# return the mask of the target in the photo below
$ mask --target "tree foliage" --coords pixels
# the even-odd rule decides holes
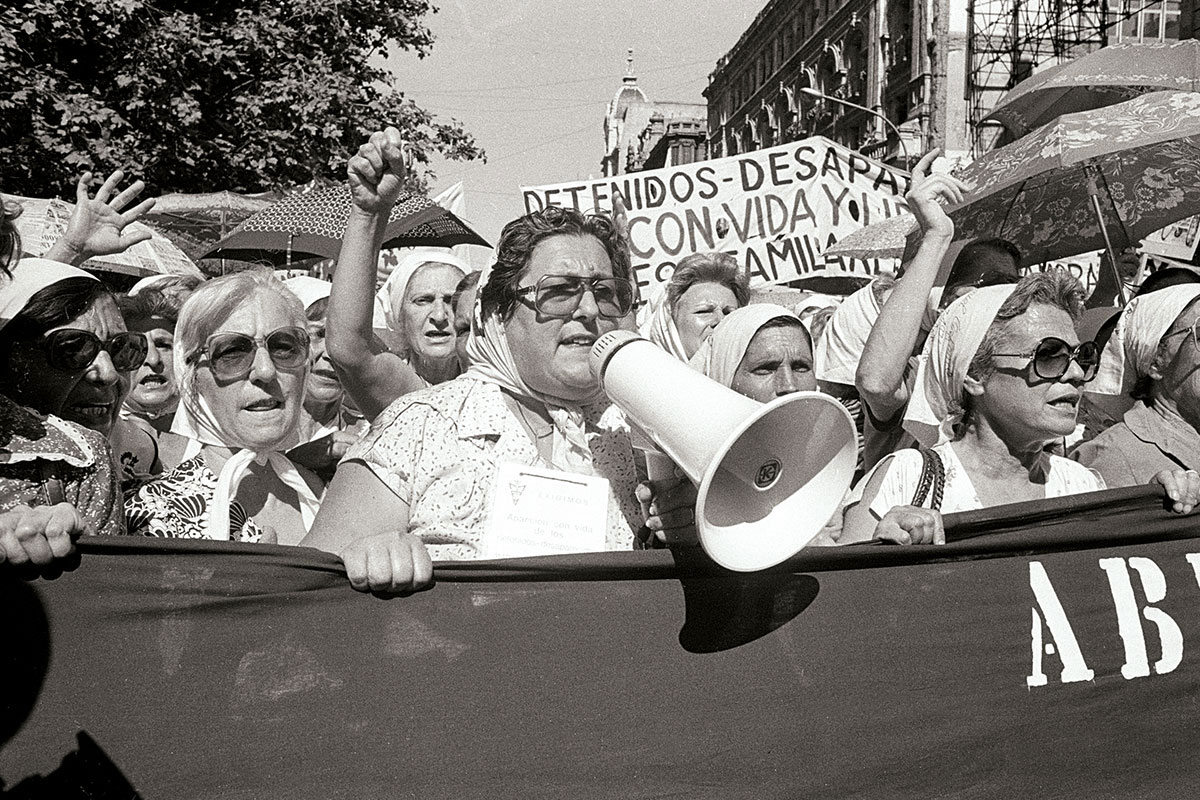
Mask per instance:
[[[435,153],[457,160],[483,157],[471,136],[456,122],[440,122],[395,88],[381,64],[389,47],[427,55],[434,40],[422,19],[436,9],[426,0],[21,0],[0,10],[0,188],[29,196],[52,196],[67,189],[82,170],[104,172],[119,167],[146,181],[152,192],[256,191],[318,180],[342,180],[346,158],[372,130],[394,123],[411,143],[417,162],[427,165]]]

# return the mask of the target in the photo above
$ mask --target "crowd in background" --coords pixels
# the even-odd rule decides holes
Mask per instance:
[[[378,131],[349,159],[348,176],[353,206],[332,283],[312,278],[279,279],[267,268],[205,280],[156,275],[119,294],[79,266],[90,256],[123,250],[141,237],[127,227],[150,207],[116,172],[92,196],[87,175],[79,183],[75,216],[62,241],[42,258],[25,257],[13,221],[21,209],[6,201],[0,238],[0,556],[14,564],[46,565],[71,556],[78,535],[142,535],[310,546],[341,555],[355,588],[396,593],[430,585],[433,560],[479,558],[490,552],[487,520],[498,470],[506,462],[605,479],[605,549],[696,545],[696,487],[685,477],[650,481],[623,414],[606,398],[591,368],[592,345],[607,331],[632,329],[723,386],[762,403],[797,392],[825,392],[844,404],[859,425],[857,479],[817,543],[941,544],[943,513],[1153,482],[1162,484],[1174,511],[1189,514],[1200,496],[1200,277],[1188,268],[1164,269],[1147,278],[1124,308],[1093,294],[1065,271],[1023,271],[1019,244],[995,239],[958,246],[944,205],[960,201],[966,188],[952,176],[930,172],[933,153],[915,167],[906,200],[919,225],[919,243],[895,275],[882,275],[846,298],[752,291],[746,274],[730,254],[696,253],[680,259],[670,280],[642,301],[623,231],[610,217],[554,208],[515,219],[504,228],[489,267],[478,273],[448,251],[416,251],[376,287],[376,266],[387,220],[408,174],[398,132]],[[792,431],[798,448],[818,431]]]

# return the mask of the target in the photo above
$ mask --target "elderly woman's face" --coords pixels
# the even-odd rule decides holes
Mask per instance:
[[[340,380],[326,351],[326,320],[323,316],[320,320],[309,320],[306,325],[310,340],[310,368],[306,383],[306,397],[319,404],[335,403],[342,398],[343,390]]]
[[[575,401],[590,397],[598,388],[590,370],[589,357],[593,343],[602,335],[617,328],[617,320],[600,318],[594,295],[585,290],[575,311],[569,319],[545,317],[534,310],[531,298],[527,297],[517,304],[511,318],[505,324],[506,338],[521,378],[533,390],[562,400]],[[606,251],[598,239],[592,236],[558,235],[541,241],[534,249],[519,282],[521,287],[533,286],[545,275],[563,275],[581,277],[612,276],[612,266]]]
[[[1162,376],[1155,383],[1156,403],[1162,396],[1171,399],[1182,417],[1200,430],[1200,350],[1196,344],[1191,330],[1200,318],[1200,301],[1196,301],[1183,311],[1164,336],[1166,343],[1159,351],[1159,367]]]
[[[274,364],[262,342],[269,334],[279,329],[302,325],[289,314],[282,298],[268,292],[260,292],[250,297],[213,332],[241,333],[258,340],[249,374],[227,380],[218,380],[213,374],[206,359],[200,359],[195,375],[196,389],[207,402],[218,425],[240,446],[266,450],[273,449],[287,439],[297,425],[302,403],[307,365],[291,370],[281,369]]]
[[[135,409],[153,413],[167,409],[177,397],[174,375],[173,348],[174,336],[174,323],[164,319],[154,318],[127,320],[129,330],[145,333],[149,345],[145,362],[133,376],[132,387],[126,400],[127,404]]]
[[[815,391],[817,386],[813,368],[813,356],[808,334],[798,325],[762,327],[751,340],[733,378],[731,388],[741,394],[764,403],[785,395],[800,391]]]
[[[728,314],[739,307],[733,291],[723,284],[708,282],[693,285],[679,297],[674,309],[673,318],[686,354],[691,357],[720,321]]]
[[[1077,412],[1084,385],[1084,374],[1078,363],[1072,361],[1064,375],[1057,380],[1042,379],[1035,374],[1030,357],[996,356],[995,371],[983,385],[983,394],[974,398],[976,413],[985,419],[1007,444],[1027,447],[1071,434],[1075,429]],[[1031,353],[1044,338],[1055,337],[1073,346],[1079,342],[1071,317],[1065,310],[1039,303],[1012,320],[995,348],[998,353]]]
[[[123,400],[130,390],[132,372],[117,372],[109,352],[102,348],[85,370],[68,372],[50,365],[43,350],[37,347],[22,347],[14,350],[14,375],[17,385],[9,389],[19,401],[43,413],[53,414],[95,431],[107,437],[116,423]],[[85,313],[65,324],[47,331],[47,335],[59,329],[86,330],[103,341],[127,328],[113,298],[107,295],[97,299]]]
[[[410,350],[423,358],[433,360],[443,360],[455,355],[455,340],[452,299],[456,287],[463,275],[458,269],[448,264],[430,263],[418,268],[408,282],[401,307],[397,316],[402,322],[403,334]]]

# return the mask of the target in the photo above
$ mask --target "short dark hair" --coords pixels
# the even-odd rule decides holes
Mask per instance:
[[[74,277],[62,280],[45,287],[34,294],[24,308],[0,331],[0,375],[7,375],[10,369],[10,358],[13,343],[34,341],[51,329],[69,322],[84,314],[99,299],[112,294],[99,280],[82,277]]]
[[[951,271],[952,274],[961,267],[965,268],[967,264],[981,252],[989,251],[1006,255],[1012,260],[1016,270],[1020,267],[1023,255],[1019,248],[1013,243],[1005,239],[999,238],[989,238],[969,243],[963,247],[956,258]]]
[[[135,295],[123,294],[117,295],[117,303],[120,311],[127,324],[133,320],[147,320],[153,318],[161,318],[170,322],[173,326],[177,321],[182,304],[176,296],[169,296],[164,294],[156,289],[151,288],[142,291]]]
[[[318,322],[322,320],[327,316],[329,300],[328,296],[313,301],[305,310],[306,319],[310,322]]]
[[[496,261],[492,267],[487,284],[481,289],[482,310],[484,318],[496,313],[503,320],[510,318],[518,301],[517,289],[534,250],[542,241],[555,236],[591,236],[598,239],[611,261],[613,276],[633,280],[629,253],[614,223],[609,216],[603,214],[585,215],[573,209],[566,209],[551,206],[541,211],[528,214],[509,222],[503,229],[497,246]]]
[[[22,212],[21,204],[0,196],[0,272],[6,276],[11,277],[9,270],[10,265],[21,256],[22,247],[19,233],[15,225],[15,220]]]
[[[706,252],[689,255],[677,263],[667,287],[667,300],[672,312],[682,295],[695,285],[703,283],[715,283],[727,287],[734,295],[739,307],[747,306],[750,297],[749,276],[738,264],[736,259],[730,253]]]

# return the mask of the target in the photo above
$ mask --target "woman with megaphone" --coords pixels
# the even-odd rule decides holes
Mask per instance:
[[[860,483],[848,500],[840,544],[876,539],[899,543],[941,543],[944,539],[939,514],[1105,489],[1100,476],[1080,464],[1047,452],[1047,445],[1073,433],[1084,385],[1096,375],[1100,355],[1094,342],[1079,342],[1074,323],[1081,313],[1084,293],[1078,281],[1062,270],[1024,276],[1017,284],[979,288],[953,302],[937,320],[918,360],[916,380],[902,424],[923,448],[898,451],[883,459]]]
[[[352,585],[361,590],[393,592],[424,588],[432,582],[431,558],[464,559],[513,555],[501,541],[502,526],[493,517],[500,505],[516,508],[522,496],[546,480],[559,482],[553,498],[581,509],[569,522],[595,536],[594,549],[630,549],[642,518],[634,490],[637,480],[628,426],[602,393],[588,361],[594,342],[633,311],[634,289],[628,251],[611,219],[555,207],[510,221],[501,234],[494,265],[481,277],[467,349],[471,367],[456,379],[400,397],[377,418],[369,434],[350,450],[330,485],[311,533],[302,543],[342,555]],[[378,236],[401,189],[405,173],[399,132],[392,128],[374,134],[347,164],[354,205],[343,244],[343,254],[378,247]],[[531,524],[514,535],[535,535]]]

